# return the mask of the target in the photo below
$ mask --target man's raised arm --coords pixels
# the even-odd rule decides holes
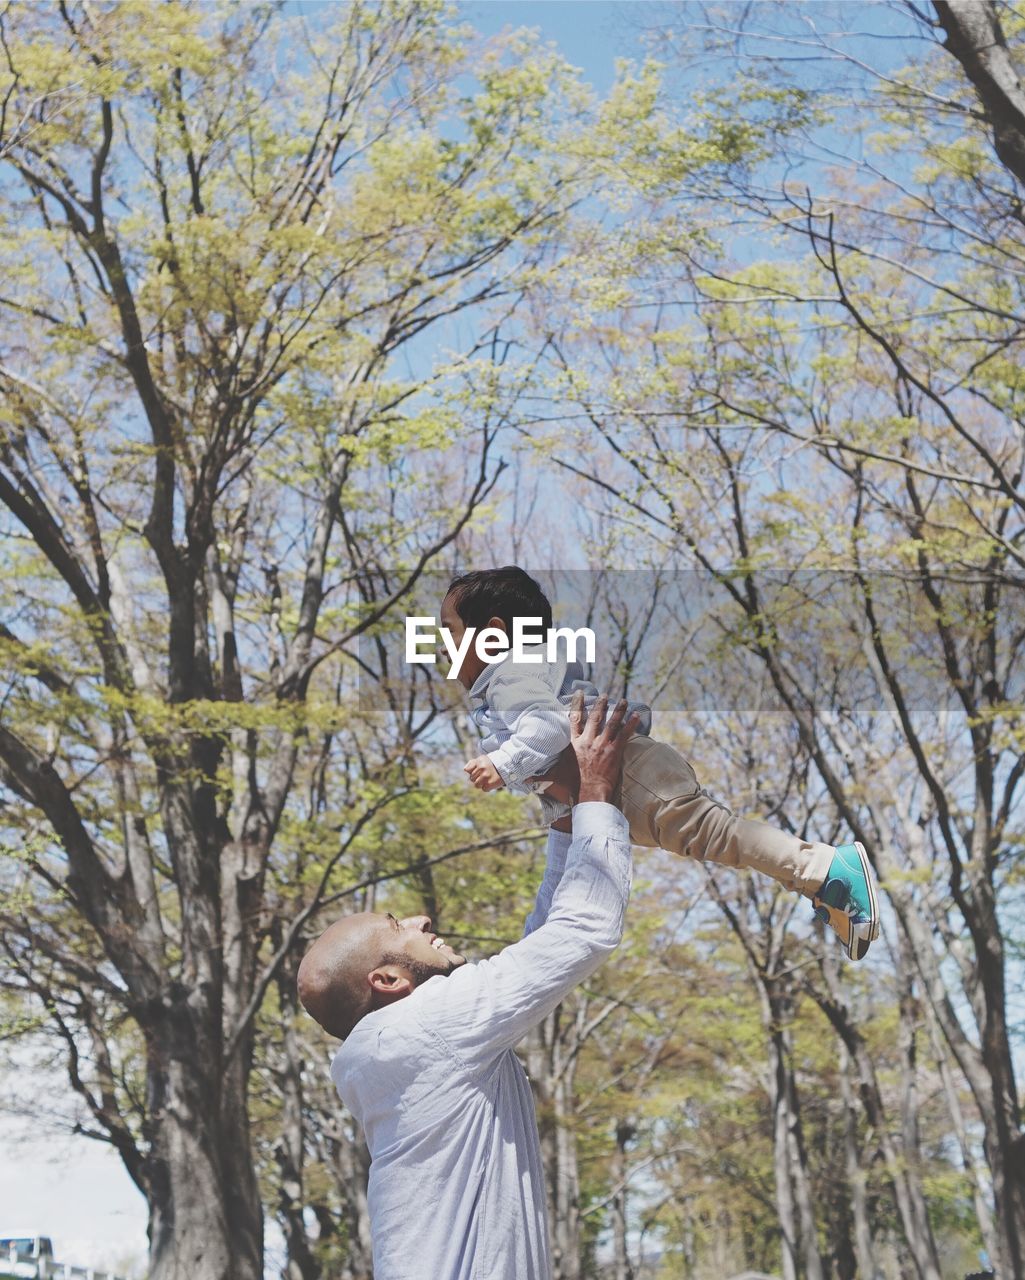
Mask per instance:
[[[607,700],[601,698],[585,721],[581,696],[570,706],[571,742],[580,771],[579,801],[573,812],[573,832],[560,867],[560,835],[550,836],[549,853],[556,852],[556,860],[550,863],[526,936],[491,959],[463,967],[444,981],[444,1000],[431,1001],[430,1027],[468,1068],[479,1069],[517,1042],[613,951],[621,938],[631,870],[629,831],[623,815],[608,803],[620,778],[624,745],[637,722],[634,716],[625,725],[626,703],[619,703],[603,726]]]
[[[570,805],[576,804],[580,796],[580,769],[574,735],[582,740],[585,723],[583,691],[574,692],[569,711],[571,726],[570,744],[563,750],[555,764],[543,775],[527,781],[547,781],[549,795]],[[533,932],[547,920],[555,892],[562,878],[572,840],[570,820],[567,816],[549,829],[545,869],[533,908],[525,923],[524,936]],[[594,775],[589,780],[589,790],[584,800],[608,800],[616,789],[608,790],[607,780]],[[623,729],[624,736],[629,738],[633,721]],[[581,740],[580,751],[585,749]]]

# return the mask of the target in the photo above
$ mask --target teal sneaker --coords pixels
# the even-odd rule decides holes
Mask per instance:
[[[838,936],[849,959],[853,961],[861,960],[867,953],[870,944],[879,934],[878,902],[872,870],[863,846],[856,842],[837,846],[826,879],[812,898],[816,918],[827,924]]]

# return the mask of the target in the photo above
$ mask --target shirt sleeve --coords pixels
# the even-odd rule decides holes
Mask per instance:
[[[525,779],[544,771],[570,742],[570,731],[567,711],[549,687],[535,675],[510,667],[509,673],[502,671],[493,679],[488,692],[488,698],[495,712],[510,732],[510,738],[489,755],[506,785],[515,786],[523,783]]]
[[[467,965],[427,985],[419,1011],[424,1029],[439,1039],[468,1072],[485,1071],[497,1057],[520,1040],[608,957],[621,940],[631,875],[629,832],[623,814],[608,804],[592,802],[576,806],[573,811],[573,836],[546,915],[543,903],[544,884],[526,936],[487,961]],[[556,862],[550,867],[555,876],[559,851],[556,845]]]
[[[534,907],[525,924],[524,936],[528,935],[544,924],[548,917],[553,897],[565,871],[567,857],[572,841],[572,836],[568,833],[550,829],[548,837],[545,871],[537,895]]]

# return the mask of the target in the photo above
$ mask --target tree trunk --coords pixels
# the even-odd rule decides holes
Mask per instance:
[[[561,1005],[532,1033],[527,1042],[528,1069],[535,1096],[548,1203],[552,1254],[553,1280],[581,1280],[581,1228],[576,1135],[572,1125],[573,1100],[572,1091],[573,1076],[572,1063],[566,1060],[562,1038],[566,1012]]]
[[[613,1280],[634,1280],[634,1273],[630,1259],[627,1241],[627,1180],[628,1164],[626,1154],[626,1144],[635,1134],[636,1130],[629,1121],[621,1120],[616,1123],[615,1136],[616,1144],[609,1171],[615,1190],[611,1204],[611,1213],[613,1240]]]
[[[920,1007],[914,991],[914,978],[911,958],[907,953],[905,940],[901,938],[899,949],[899,974],[908,976],[901,991],[899,1029],[902,1064],[901,1117],[902,1154],[907,1171],[909,1209],[914,1231],[913,1253],[920,1268],[933,1268],[939,1274],[939,1258],[917,1170],[920,1158],[917,1031],[920,1018]]]
[[[277,985],[283,1028],[284,1065],[279,1077],[282,1098],[280,1132],[275,1152],[280,1174],[279,1207],[287,1253],[286,1264],[282,1280],[319,1280],[323,1269],[311,1250],[303,1215],[305,1203],[304,1186],[304,1164],[302,1058],[295,1030],[295,964],[285,966]]]
[[[975,948],[975,973],[966,985],[980,1032],[980,1047],[970,1042],[954,1011],[945,979],[935,954],[932,932],[907,886],[901,885],[901,868],[866,828],[824,752],[806,710],[794,699],[793,682],[775,651],[767,647],[761,651],[778,694],[790,712],[824,782],[855,837],[876,848],[877,869],[889,887],[889,895],[921,981],[923,997],[931,1001],[940,1027],[974,1095],[985,1130],[985,1152],[992,1175],[999,1253],[995,1268],[1010,1280],[1025,1280],[1025,1146],[1007,1023],[1004,951],[991,879],[993,864],[991,794],[977,797],[970,858],[952,861],[950,886]],[[934,1244],[930,1232],[917,1261],[938,1275]],[[894,1187],[907,1190],[907,1181],[898,1177]],[[977,749],[981,761],[987,752],[984,746]],[[977,760],[977,771],[987,772]]]
[[[781,1264],[783,1280],[798,1280],[799,1236],[794,1195],[790,1172],[790,1155],[787,1135],[791,1124],[789,1112],[791,1096],[787,1084],[788,1065],[781,1028],[772,1024],[771,1004],[763,989],[762,998],[763,1015],[769,1024],[770,1103],[773,1123],[773,1158],[776,1204],[779,1220],[781,1243]]]
[[[925,1007],[929,1015],[931,1043],[936,1066],[942,1080],[954,1134],[958,1141],[963,1168],[972,1185],[973,1201],[983,1246],[988,1257],[994,1260],[998,1255],[998,1245],[988,1199],[988,1188],[984,1185],[978,1162],[973,1154],[963,1111],[947,1054],[941,1042],[941,1038],[930,1003],[926,1002]]]
[[[853,1224],[853,1240],[856,1263],[856,1274],[863,1280],[876,1280],[881,1274],[878,1267],[868,1213],[866,1190],[866,1171],[863,1165],[857,1135],[857,1111],[850,1079],[853,1066],[846,1046],[839,1040],[839,1074],[844,1112],[844,1137],[846,1180],[850,1195]]]
[[[991,885],[980,871],[973,879],[971,898],[978,916],[978,929],[973,929],[979,975],[985,1010],[982,1022],[982,1048],[991,1087],[991,1105],[985,1138],[987,1158],[992,1174],[995,1208],[1000,1247],[999,1269],[1014,1280],[1025,1280],[1025,1142],[1006,1017],[1006,995],[1003,947]]]
[[[181,1053],[195,1038],[172,1033],[173,1019],[166,1020],[164,1039],[150,1050],[151,1113],[155,1119],[150,1168],[150,1280],[263,1280],[262,1211],[253,1165],[243,1078],[224,1080],[210,1074],[201,1056]],[[243,1077],[239,1066],[232,1074]]]
[[[822,1260],[819,1251],[813,1197],[808,1170],[808,1160],[804,1142],[793,1062],[792,1039],[788,1026],[792,1008],[791,999],[774,996],[772,1002],[774,1021],[781,1043],[780,1057],[785,1066],[782,1082],[787,1098],[785,1113],[785,1145],[789,1179],[793,1189],[793,1198],[797,1210],[804,1270],[807,1280],[823,1280]]]
[[[975,89],[992,131],[994,149],[1005,168],[1025,186],[1025,95],[1003,33],[997,7],[991,0],[936,0],[934,7],[940,24],[944,30],[946,48],[958,60]]]
[[[335,1167],[337,1183],[342,1196],[347,1247],[344,1280],[372,1280],[372,1242],[367,1194],[370,1163],[369,1152],[360,1132],[350,1135],[343,1130],[335,1146]]]
[[[898,1151],[889,1132],[886,1114],[872,1058],[841,997],[834,963],[823,964],[823,972],[829,991],[825,993],[809,984],[808,989],[842,1039],[858,1073],[861,1100],[869,1124],[873,1130],[886,1165],[903,1231],[920,1280],[940,1280],[940,1270],[937,1251],[915,1167],[918,1151]]]

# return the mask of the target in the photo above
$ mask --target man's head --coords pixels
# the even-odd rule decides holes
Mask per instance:
[[[455,644],[460,645],[466,627],[474,627],[478,633],[488,627],[500,628],[512,639],[515,618],[539,618],[541,631],[548,631],[552,625],[552,612],[550,603],[540,585],[523,570],[515,566],[506,566],[501,568],[475,571],[453,578],[441,606],[441,622],[451,633]],[[459,674],[459,681],[470,689],[485,665],[471,645]]]
[[[344,1040],[363,1015],[409,995],[418,985],[436,975],[446,976],[466,961],[431,931],[431,921],[425,915],[398,920],[389,914],[365,913],[347,917],[330,926],[308,950],[300,965],[297,982],[300,1000],[312,1017],[330,1034]]]

